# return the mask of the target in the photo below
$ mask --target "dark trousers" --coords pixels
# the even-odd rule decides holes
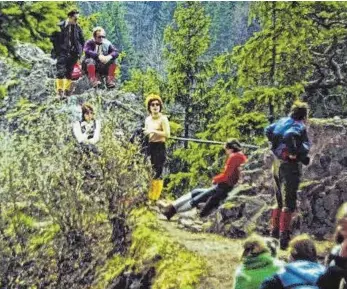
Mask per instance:
[[[65,52],[61,52],[57,57],[57,61],[56,66],[57,70],[57,74],[56,78],[61,79],[71,79],[71,75],[73,70],[74,65],[77,63],[78,59],[78,54]]]
[[[161,142],[150,142],[148,146],[148,155],[149,155],[153,170],[154,170],[154,179],[158,179],[162,178],[162,175],[164,166],[166,159],[166,150],[165,143]]]
[[[281,209],[285,207],[289,209],[290,212],[294,212],[296,208],[297,192],[299,187],[301,176],[301,164],[297,162],[286,162],[280,161],[276,159],[274,162],[273,167],[274,178],[276,183],[276,198],[278,206]]]
[[[207,216],[213,209],[218,207],[222,201],[224,201],[227,196],[228,196],[228,192],[232,190],[233,187],[228,185],[224,183],[220,183],[222,184],[215,185],[207,189],[199,189],[201,188],[196,189],[191,192],[192,196],[192,198],[191,203],[192,207],[196,207],[199,203],[205,202],[204,206],[200,212],[200,216],[203,217]]]
[[[96,72],[100,75],[107,76],[108,74],[109,66],[113,63],[115,63],[115,61],[116,60],[112,59],[108,62],[105,64],[99,61],[92,58],[85,58],[82,64],[84,71],[87,71],[87,66],[90,65],[95,65]]]

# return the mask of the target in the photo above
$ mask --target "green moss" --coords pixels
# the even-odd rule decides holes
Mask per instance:
[[[225,203],[224,202],[223,208],[228,209],[230,209],[233,208],[235,205],[236,204],[230,201],[229,201]]]
[[[43,228],[42,228],[40,233],[34,235],[29,241],[29,248],[32,252],[36,250],[40,247],[52,241],[60,230],[60,226],[56,224],[50,224],[50,225]],[[51,253],[53,252],[48,252]]]
[[[140,209],[132,213],[132,220],[135,225],[135,230],[132,239],[132,245],[130,250],[132,257],[135,261],[136,267],[140,269],[142,265],[155,260],[156,274],[152,289],[184,289],[195,288],[199,283],[201,278],[206,271],[206,265],[204,260],[200,257],[186,249],[172,240],[160,226],[154,214],[145,209]]]
[[[306,188],[311,185],[315,184],[319,184],[320,182],[316,180],[306,180],[302,182],[301,181],[299,188],[301,190],[305,189]]]

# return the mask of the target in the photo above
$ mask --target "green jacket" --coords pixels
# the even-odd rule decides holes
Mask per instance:
[[[250,256],[245,258],[243,264],[237,269],[235,279],[235,284],[234,289],[259,289],[262,282],[267,278],[273,275],[277,272],[282,268],[282,263],[276,259],[272,258],[270,253],[265,252],[257,256]]]

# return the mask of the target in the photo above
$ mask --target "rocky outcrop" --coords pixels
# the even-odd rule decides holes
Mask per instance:
[[[309,233],[320,239],[329,239],[333,233],[336,213],[339,206],[347,200],[347,120],[336,119],[314,119],[310,120],[308,131],[313,145],[310,155],[311,159],[310,165],[303,168],[302,182],[298,193],[297,208],[297,213],[293,221],[293,233]],[[240,191],[230,195],[228,200],[210,217],[211,226],[207,230],[231,237],[244,237],[249,232],[255,230],[261,233],[268,233],[269,222],[271,207],[275,204],[274,195],[274,189],[271,171],[272,153],[268,150],[258,150],[250,158],[250,162],[246,166]]]

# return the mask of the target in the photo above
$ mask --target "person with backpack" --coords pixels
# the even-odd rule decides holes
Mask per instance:
[[[228,157],[223,172],[213,178],[212,183],[213,185],[209,188],[197,188],[174,201],[173,203],[162,209],[163,215],[169,220],[178,212],[184,212],[198,206],[199,203],[206,202],[201,211],[200,212],[200,217],[205,217],[227,197],[229,191],[231,191],[238,181],[240,176],[240,166],[247,161],[247,157],[241,152],[241,144],[235,139],[225,142],[224,149]]]
[[[297,101],[292,105],[290,116],[282,118],[278,121],[272,124],[265,129],[266,136],[272,145],[272,151],[275,155],[275,159],[273,165],[273,171],[276,187],[276,192],[277,208],[273,209],[271,217],[271,236],[275,238],[279,238],[281,249],[286,249],[290,240],[290,227],[292,216],[296,209],[297,192],[300,182],[302,168],[302,164],[308,165],[309,161],[308,153],[311,145],[307,135],[306,126],[308,115],[308,104]]]
[[[346,289],[347,287],[346,283],[347,277],[347,203],[344,203],[339,209],[336,218],[336,222],[335,241],[337,244],[332,250],[330,254],[327,256],[326,261],[327,269],[325,273],[319,278],[318,282],[319,288],[324,289]]]
[[[57,98],[60,99],[70,95],[71,83],[71,79],[74,66],[82,54],[84,43],[84,39],[82,29],[77,23],[79,14],[78,10],[72,10],[67,15],[68,19],[59,23],[59,31],[54,32],[51,37],[51,40],[53,44],[52,57],[57,59],[56,67],[57,71],[56,76],[56,82]]]
[[[261,285],[259,289],[319,289],[317,282],[319,278],[325,271],[325,267],[317,262],[317,253],[315,245],[308,235],[299,235],[292,240],[289,245],[289,251],[290,255],[289,259],[289,263],[284,266],[283,269],[271,277],[267,278]]]
[[[146,107],[150,115],[145,119],[145,126],[143,129],[144,135],[148,137],[148,148],[147,153],[150,159],[154,173],[153,179],[152,179],[149,192],[148,197],[150,201],[157,201],[160,197],[163,187],[163,182],[162,175],[166,158],[166,148],[165,144],[166,140],[170,137],[170,127],[168,119],[162,112],[163,106],[163,102],[159,95],[151,94],[146,97]]]
[[[273,240],[266,240],[258,235],[254,234],[247,238],[243,246],[244,250],[241,259],[242,263],[236,270],[234,285],[233,289],[258,289],[263,281],[267,278],[278,272],[283,267],[283,263],[275,258],[277,252]]]
[[[87,71],[89,80],[93,88],[97,87],[100,83],[97,74],[107,76],[106,82],[107,88],[114,88],[116,84],[115,83],[116,59],[119,55],[118,50],[114,47],[110,41],[106,39],[106,35],[105,30],[101,27],[97,27],[93,29],[93,38],[87,41],[84,46],[85,58],[83,64]]]
[[[88,103],[84,103],[82,106],[82,119],[73,123],[73,133],[83,152],[87,154],[93,153],[97,154],[98,152],[96,145],[99,142],[100,138],[101,124],[100,120],[95,119],[94,108]]]

